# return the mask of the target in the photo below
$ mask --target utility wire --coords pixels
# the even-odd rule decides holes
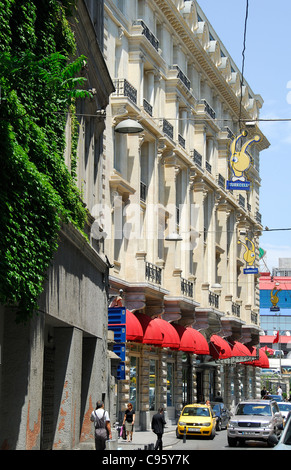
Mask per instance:
[[[242,94],[244,78],[244,70],[245,60],[246,40],[247,24],[248,16],[248,12],[249,4],[248,0],[246,0],[246,9],[244,27],[243,47],[242,54],[242,63],[241,84],[241,91],[240,102],[239,121],[239,127],[241,130],[241,118],[242,106],[242,102],[243,94]]]

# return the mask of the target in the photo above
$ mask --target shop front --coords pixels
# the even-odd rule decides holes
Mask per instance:
[[[208,399],[214,400],[218,392],[222,394],[227,405],[231,407],[242,397],[256,397],[256,370],[260,366],[263,356],[263,352],[258,353],[256,348],[249,348],[238,342],[232,342],[213,334],[208,342],[202,333],[190,326],[185,327],[175,322],[170,323],[162,318],[152,318],[144,313],[138,312],[133,313],[124,307],[109,309],[109,324],[108,328],[114,330],[115,340],[114,351],[120,358],[118,377],[117,415],[119,422],[123,419],[123,415],[129,402],[133,405],[136,415],[136,428],[143,430],[150,429],[152,416],[160,406],[164,407],[167,422],[175,424],[184,404],[204,401]]]

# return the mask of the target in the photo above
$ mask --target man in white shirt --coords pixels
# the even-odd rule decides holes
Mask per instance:
[[[277,396],[278,394],[281,398],[282,399],[284,398],[282,396],[283,392],[281,386],[279,385],[277,392]]]
[[[112,439],[110,420],[108,412],[104,410],[104,404],[101,400],[96,403],[96,409],[92,412],[90,420],[94,422],[95,432],[95,444],[96,450],[105,450],[106,445],[107,435],[109,439]]]

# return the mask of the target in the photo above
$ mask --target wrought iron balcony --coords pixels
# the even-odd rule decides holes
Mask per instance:
[[[132,102],[136,104],[137,102],[137,90],[125,79],[114,79],[115,93],[114,91],[113,96],[125,96],[129,98]]]
[[[240,194],[239,193],[238,200],[238,204],[243,208],[245,208],[245,198]]]
[[[179,145],[185,149],[186,145],[186,141],[185,140],[181,134],[178,134],[178,141]]]
[[[189,297],[193,297],[193,284],[192,282],[185,279],[181,277],[181,290],[182,294]]]
[[[212,173],[212,169],[211,165],[207,160],[205,163],[206,170],[211,174]]]
[[[191,156],[193,159],[195,164],[201,168],[202,168],[202,156],[195,148],[192,152],[191,150]]]
[[[153,115],[153,108],[151,104],[145,99],[143,99],[143,106],[145,111],[151,116]]]
[[[214,110],[205,99],[200,100],[200,103],[203,104],[204,104],[204,111],[213,119],[215,119],[216,115],[215,111]]]
[[[240,316],[240,305],[235,303],[232,303],[232,314],[237,317],[239,318]]]
[[[135,21],[134,20],[133,25],[141,25],[143,29],[142,28],[142,33],[148,40],[157,51],[158,51],[159,45],[159,41],[144,22],[143,20],[139,19]]]
[[[146,262],[145,265],[145,276],[147,280],[157,284],[161,285],[162,281],[162,269],[152,263]]]
[[[169,138],[173,139],[173,126],[165,119],[163,119],[163,131]]]
[[[225,178],[220,174],[218,174],[218,186],[219,186],[224,189],[225,189]]]
[[[209,291],[209,305],[215,307],[215,308],[219,308],[219,295],[214,293],[214,292]]]
[[[190,80],[187,77],[182,71],[178,65],[174,65],[169,68],[171,69],[176,69],[177,71],[177,78],[179,78],[186,87],[189,91],[190,90],[191,84]]]

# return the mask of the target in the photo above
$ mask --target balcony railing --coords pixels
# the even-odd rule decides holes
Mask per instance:
[[[225,178],[220,174],[218,174],[218,186],[219,186],[224,189],[225,189]]]
[[[144,21],[139,19],[135,21],[134,20],[133,25],[141,25],[143,29],[142,32],[142,33],[157,51],[158,51],[159,45],[159,41],[144,22]]]
[[[182,294],[189,297],[193,297],[193,284],[192,282],[187,280],[183,278],[181,278],[181,290]]]
[[[237,317],[239,318],[240,316],[240,305],[235,303],[232,303],[232,314]]]
[[[153,115],[153,108],[151,104],[145,99],[143,99],[143,106],[145,111],[151,116]]]
[[[186,141],[185,140],[181,134],[178,134],[178,141],[179,145],[185,149],[186,145]]]
[[[215,308],[219,308],[219,295],[214,293],[210,291],[209,294],[209,305],[215,307]]]
[[[162,269],[152,263],[146,262],[145,265],[145,276],[148,281],[161,285],[162,281]]]
[[[191,155],[193,159],[195,164],[201,168],[202,168],[202,156],[195,148],[192,152],[191,150]]]
[[[239,206],[242,206],[240,207],[245,208],[245,198],[240,194],[239,193],[238,202]]]
[[[205,163],[206,170],[211,174],[212,172],[212,168],[211,164],[207,161]]]
[[[173,126],[165,119],[163,119],[163,131],[169,138],[173,139]]]
[[[214,110],[205,99],[200,100],[200,103],[203,104],[204,104],[204,111],[213,119],[215,119],[216,115],[215,111]]]
[[[190,90],[191,84],[190,80],[187,77],[182,71],[178,65],[174,65],[169,68],[174,69],[178,70],[177,71],[177,78],[179,78],[186,87],[189,91]]]
[[[113,96],[125,96],[129,98],[132,102],[136,104],[137,102],[137,90],[125,79],[114,79],[115,93],[114,91]]]

